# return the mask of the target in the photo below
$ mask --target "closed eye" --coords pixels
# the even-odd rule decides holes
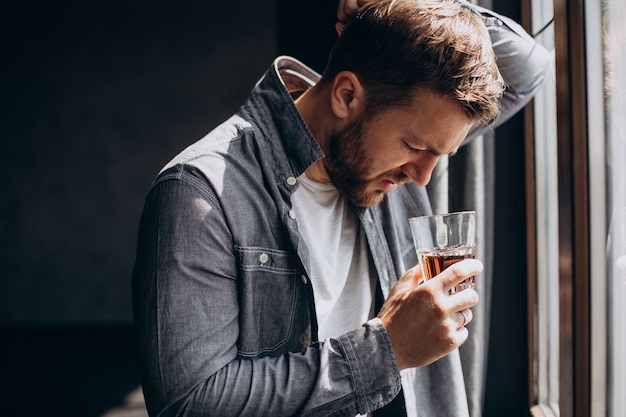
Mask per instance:
[[[419,149],[415,148],[410,145],[405,141],[403,141],[404,147],[410,152],[416,154],[423,152],[427,152],[431,154],[436,157],[441,157],[443,154],[433,149]],[[457,150],[453,150],[455,151],[448,153],[448,156],[453,156],[456,154]]]
[[[411,146],[405,141],[403,141],[404,146],[409,152],[417,154],[421,152],[423,152],[423,150],[418,149]]]

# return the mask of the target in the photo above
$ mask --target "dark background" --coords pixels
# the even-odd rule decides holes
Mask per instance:
[[[278,0],[203,1],[197,0],[80,2],[73,0],[50,2],[34,0],[3,6],[0,31],[2,49],[0,151],[0,394],[0,416],[99,416],[124,402],[124,397],[139,385],[132,331],[130,280],[134,258],[137,228],[144,198],[156,173],[169,159],[234,112],[277,54],[292,54],[320,72],[334,37],[336,0],[309,2]],[[523,148],[519,116],[497,131],[508,137],[496,151],[500,172],[495,183],[500,196],[496,199],[506,213],[496,226],[496,248],[505,247],[499,262],[507,280],[500,280],[496,265],[490,366],[487,383],[486,415],[524,415],[527,405],[525,297],[506,296],[525,292],[523,210]],[[515,18],[518,13],[510,1],[505,12]]]
[[[1,193],[0,322],[19,325],[42,324],[128,324],[131,320],[129,278],[134,258],[137,226],[145,195],[157,171],[173,156],[236,110],[276,54],[276,19],[274,7],[252,1],[222,2],[193,1],[109,2],[64,1],[14,3],[6,17],[3,40],[10,58],[5,61],[2,139]]]

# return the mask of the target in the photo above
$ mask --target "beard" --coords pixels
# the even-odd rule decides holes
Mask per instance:
[[[325,167],[330,180],[335,187],[355,205],[363,207],[369,207],[379,204],[384,198],[385,192],[374,188],[368,189],[371,185],[386,178],[398,183],[406,181],[408,177],[401,171],[395,174],[387,172],[373,178],[369,178],[370,169],[373,165],[373,159],[364,148],[362,139],[366,124],[360,119],[339,132],[330,136],[328,150],[325,160]]]

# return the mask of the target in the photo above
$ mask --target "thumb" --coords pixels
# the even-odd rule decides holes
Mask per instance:
[[[402,291],[409,290],[417,286],[422,282],[423,278],[421,267],[417,265],[407,270],[394,286],[394,290],[398,291]]]

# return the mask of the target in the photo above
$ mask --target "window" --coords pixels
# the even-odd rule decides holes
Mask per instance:
[[[599,203],[597,209],[592,215],[606,213],[606,225],[597,225],[597,242],[593,242],[597,249],[597,257],[592,259],[597,262],[599,274],[606,266],[606,285],[598,288],[599,296],[593,299],[600,320],[606,312],[606,335],[598,334],[598,340],[602,341],[601,336],[605,336],[607,346],[605,363],[602,354],[594,365],[606,371],[606,416],[617,417],[626,415],[626,239],[626,4],[621,0],[604,0],[601,5],[591,3],[588,7],[596,14],[595,36],[602,37],[604,71],[597,75],[597,90],[605,92],[602,102],[599,97],[597,107],[605,109],[605,118],[600,118],[602,114],[597,114],[600,134],[600,127],[604,127],[604,149],[596,147],[595,139],[590,141],[590,150],[594,149],[593,162],[599,166],[593,186],[597,181],[599,189],[606,189],[606,195],[598,195]],[[600,395],[596,402],[603,402],[604,398]],[[596,350],[605,351],[599,345]],[[598,372],[600,377],[604,377],[603,372]],[[608,299],[601,299],[604,293]],[[591,30],[591,21],[587,30]],[[603,308],[606,303],[608,311]]]
[[[621,0],[588,1],[574,0],[527,0],[532,33],[547,27],[537,38],[555,53],[555,72],[534,104],[533,189],[528,195],[534,210],[534,227],[528,235],[534,237],[531,260],[534,273],[529,282],[529,315],[531,319],[531,392],[532,414],[538,416],[594,416],[623,417],[626,413],[626,301],[626,4]],[[549,24],[554,14],[554,25]]]
[[[536,404],[544,416],[558,416],[558,372],[559,360],[558,328],[559,324],[558,305],[558,216],[556,101],[556,83],[553,66],[542,90],[533,101],[534,119],[534,148],[530,152],[533,156],[534,171],[528,176],[535,189],[531,191],[535,207],[530,207],[527,212],[534,213],[535,228],[529,235],[530,246],[528,252],[536,265],[531,284],[529,308],[531,309],[529,324],[534,325],[529,336],[531,357],[530,369],[531,393],[531,402]],[[553,1],[532,0],[531,9],[531,34],[550,51],[554,51]]]

